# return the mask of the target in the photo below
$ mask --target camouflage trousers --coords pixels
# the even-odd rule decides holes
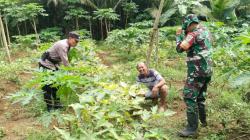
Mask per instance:
[[[187,106],[187,113],[195,113],[195,115],[198,111],[197,107],[199,106],[197,105],[201,105],[205,106],[206,95],[207,87],[209,83],[211,80],[211,76],[207,77],[194,77],[188,76],[184,87],[183,94],[184,100]]]

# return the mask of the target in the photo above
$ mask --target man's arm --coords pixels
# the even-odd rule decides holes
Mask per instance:
[[[182,50],[187,51],[191,46],[191,44],[185,40],[181,42],[180,45],[179,45]]]
[[[154,87],[159,88],[163,86],[166,82],[165,83],[165,79],[162,78],[159,83],[154,86]]]
[[[165,83],[165,79],[156,71],[154,71],[154,73],[157,81],[158,79],[159,82],[153,87],[152,91],[153,95],[153,97],[156,97],[158,92],[159,92],[160,87],[162,87]]]
[[[193,32],[189,33],[188,33],[184,40],[181,42],[180,47],[182,49],[185,51],[189,50],[194,43],[195,41],[195,39],[197,35],[197,33]]]
[[[165,84],[165,80],[162,78],[159,83],[154,86],[152,90],[153,97],[157,97],[157,94],[162,86]]]
[[[184,39],[183,31],[181,29],[177,29],[176,34],[176,49],[178,53],[182,53],[183,51],[187,51],[192,45],[195,39],[195,37],[193,33],[189,33]]]
[[[180,45],[184,38],[184,36],[183,32],[181,28],[178,28],[176,31],[176,50],[178,53],[182,53],[184,51],[181,47],[180,49]]]

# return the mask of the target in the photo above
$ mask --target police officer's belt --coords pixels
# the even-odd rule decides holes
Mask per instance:
[[[60,63],[58,62],[60,61],[55,60],[51,58],[49,52],[48,53],[47,51],[43,53],[41,58],[44,62],[46,59],[49,61],[55,65]]]

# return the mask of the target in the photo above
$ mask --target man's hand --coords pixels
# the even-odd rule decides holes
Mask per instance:
[[[182,28],[178,28],[176,31],[176,34],[177,36],[182,34]]]
[[[152,90],[152,97],[155,98],[156,98],[159,91],[159,88],[155,86],[154,86]]]

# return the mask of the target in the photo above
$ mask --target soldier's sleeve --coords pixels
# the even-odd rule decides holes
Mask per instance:
[[[61,46],[62,47],[57,47],[57,50],[58,54],[61,59],[64,66],[69,66],[69,62],[68,58],[67,49],[66,48]]]
[[[184,40],[186,42],[191,46],[192,46],[195,40],[195,34],[194,33],[191,33],[187,34],[187,35]]]

